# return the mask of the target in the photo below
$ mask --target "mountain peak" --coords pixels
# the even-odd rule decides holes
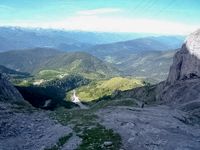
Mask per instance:
[[[189,35],[187,39],[186,40],[186,45],[187,49],[190,53],[190,54],[195,56],[199,58],[200,60],[200,29],[196,31]]]

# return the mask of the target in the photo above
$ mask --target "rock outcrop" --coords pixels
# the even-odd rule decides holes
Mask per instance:
[[[172,84],[178,80],[184,80],[196,78],[200,78],[200,30],[197,30],[197,31],[188,36],[180,51],[177,52],[174,57],[173,63],[170,69],[169,75],[167,80],[167,84],[168,83]]]
[[[0,73],[0,101],[4,102],[13,103],[17,102],[22,103],[26,103],[26,102],[18,91],[10,82],[6,80],[4,76]]]
[[[168,79],[164,82],[158,85],[157,88],[157,99],[162,102],[167,103],[178,104],[180,105],[190,103],[193,101],[199,101],[200,103],[200,30],[197,30],[197,31],[188,36],[180,51],[177,52],[174,57],[173,63],[171,67],[169,72]]]

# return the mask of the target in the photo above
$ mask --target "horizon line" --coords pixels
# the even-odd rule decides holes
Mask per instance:
[[[187,34],[182,33],[184,34],[173,33],[175,34],[169,33],[162,33],[146,32],[142,32],[126,31],[101,31],[89,30],[73,29],[60,28],[52,27],[46,27],[36,26],[38,27],[34,26],[25,26],[9,25],[0,25],[0,28],[8,28],[29,29],[38,30],[36,29],[47,30],[55,30],[59,31],[72,32],[82,32],[99,33],[110,33],[127,34],[142,34],[162,36],[162,35],[165,36],[171,36],[169,35],[178,36],[186,36],[192,33],[192,32]],[[200,28],[197,28],[197,29],[193,31],[193,32],[197,30],[200,29]]]

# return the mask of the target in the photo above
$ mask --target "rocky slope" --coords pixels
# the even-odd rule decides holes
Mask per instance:
[[[22,96],[21,95],[14,87],[9,81],[7,81],[3,75],[3,74],[0,73],[0,101],[13,103],[14,102],[18,102],[25,103],[25,102]]]
[[[0,136],[0,149],[3,150],[42,150],[45,148],[49,148],[53,146],[59,139],[60,138],[67,135],[72,132],[72,129],[67,126],[63,126],[57,123],[49,118],[46,112],[35,110],[30,111],[20,107],[16,105],[11,105],[3,103],[0,102]]]
[[[49,118],[48,112],[40,111],[42,110],[35,109],[26,103],[26,102],[16,88],[0,74],[0,149],[3,150],[42,150],[45,148],[49,148],[53,146],[58,142],[61,137],[65,137],[70,135],[70,132],[72,135],[72,130],[70,127],[59,124],[53,120]],[[68,144],[69,144],[68,149],[72,149],[76,148],[77,141],[80,141],[77,136],[73,136],[73,139],[70,140]]]

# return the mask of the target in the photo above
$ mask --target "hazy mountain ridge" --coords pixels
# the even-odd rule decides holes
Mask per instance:
[[[93,45],[98,44],[108,43],[125,40],[131,39],[143,36],[145,35],[143,35],[135,33],[117,33],[95,32],[73,31],[60,30],[52,29],[32,28],[10,27],[0,27],[0,51],[5,51],[19,49],[29,49],[39,47],[46,47],[64,50],[69,51],[76,51],[80,50],[85,49]]]
[[[128,33],[120,33],[98,32],[94,32],[74,31],[70,31],[50,29],[32,28],[9,27],[0,27],[0,51],[5,51],[19,49],[30,49],[38,47],[46,47],[64,50],[69,51],[77,51],[85,49],[87,49],[92,46],[98,44],[102,44],[116,42],[131,40],[143,37],[149,37],[153,40],[157,40],[157,37],[151,37],[153,35],[151,34]],[[180,45],[179,41],[183,40],[183,36],[170,36],[172,37],[170,38],[174,40],[169,40],[169,37],[161,36],[163,37],[159,39],[162,43],[166,43],[167,40],[169,44],[170,43],[174,43],[172,45],[168,44],[168,46],[170,45],[169,49],[170,49],[175,45]]]
[[[63,72],[74,73],[96,73],[100,74],[105,75],[119,74],[119,71],[110,65],[105,63],[101,60],[89,54],[82,52],[65,52],[59,51],[52,49],[38,48],[38,49],[14,51],[12,51],[0,53],[0,64],[12,69],[20,71],[27,72],[34,74],[35,74],[43,70],[55,70]]]
[[[62,34],[57,34],[58,31],[50,31],[46,33],[43,33],[43,30],[31,29],[26,28],[8,27],[0,27],[0,39],[2,39],[0,43],[0,51],[5,51],[19,49],[29,49],[39,47],[43,47],[56,48],[66,50],[78,50],[83,48],[83,47],[87,48],[90,44],[83,43],[78,41],[75,39],[70,38],[70,36],[66,36]]]
[[[131,40],[127,41],[123,41],[114,43],[104,44],[94,46],[86,50],[88,52],[96,56],[101,57],[105,57],[105,55],[108,55],[116,53],[119,55],[122,54],[131,53],[138,53],[146,51],[166,51],[168,50],[180,48],[184,40],[184,37],[168,36],[161,36],[159,37],[148,37]]]

